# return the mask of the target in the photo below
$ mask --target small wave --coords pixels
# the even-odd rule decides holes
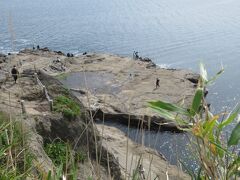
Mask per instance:
[[[30,40],[24,39],[18,39],[14,41],[15,45],[20,48],[31,46],[32,48],[33,44]]]
[[[171,65],[169,64],[157,64],[157,66],[161,68],[166,69],[170,68]]]
[[[77,51],[71,52],[75,55],[73,56],[79,56],[83,54],[84,53]]]
[[[17,54],[20,52],[18,51],[14,51],[10,48],[8,48],[0,47],[0,53],[6,54],[10,53],[13,54]]]
[[[1,41],[4,43],[8,43],[12,41],[8,39]]]

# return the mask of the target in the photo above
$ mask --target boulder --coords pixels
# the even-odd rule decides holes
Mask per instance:
[[[200,76],[199,74],[190,73],[192,74],[188,73],[190,74],[186,74],[185,78],[191,82],[195,84],[197,84]]]
[[[66,56],[65,55],[62,51],[53,51],[57,54],[62,56]]]
[[[4,54],[0,53],[0,63],[6,62],[7,60],[7,56]]]
[[[50,52],[50,49],[47,47],[42,48],[39,50],[44,51]]]

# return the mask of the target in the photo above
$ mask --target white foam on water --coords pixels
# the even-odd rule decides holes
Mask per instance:
[[[3,40],[2,42],[7,43],[11,41],[12,40],[5,39],[7,40]]]
[[[78,56],[82,55],[82,52],[76,51],[74,51],[71,53],[75,55],[73,56]]]
[[[13,54],[17,54],[20,52],[18,51],[14,51],[10,48],[8,48],[0,47],[0,53],[6,54],[10,53]]]
[[[157,66],[161,68],[166,69],[170,68],[171,64],[157,64]]]

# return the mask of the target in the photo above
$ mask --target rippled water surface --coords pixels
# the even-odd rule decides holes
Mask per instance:
[[[34,1],[30,0],[2,0],[0,3],[0,52],[19,51],[17,50],[39,44],[42,46],[47,46],[53,49],[68,52],[77,53],[87,51],[106,52],[115,53],[127,56],[131,56],[134,50],[139,51],[141,56],[147,56],[153,59],[156,63],[179,68],[188,68],[197,71],[199,62],[202,61],[206,64],[211,74],[219,69],[221,61],[226,70],[224,74],[210,92],[210,101],[215,101],[220,111],[222,107],[230,105],[233,106],[239,99],[240,84],[239,86],[240,50],[240,1],[236,0],[151,0],[147,1],[143,0],[130,0],[126,1],[112,0],[70,0],[66,1],[60,0],[38,0]]]
[[[228,107],[231,108],[239,101],[240,85],[240,4],[240,0],[129,0],[125,1],[115,0],[70,0],[66,1],[60,0],[0,0],[0,52],[4,52],[17,51],[23,48],[34,45],[47,46],[55,50],[60,50],[77,54],[86,51],[105,52],[114,53],[126,56],[131,56],[133,51],[137,50],[141,56],[146,56],[154,60],[156,63],[175,68],[187,68],[198,72],[198,63],[201,61],[206,64],[210,74],[212,74],[217,71],[222,63],[225,68],[225,73],[210,89],[208,100],[212,105],[213,111],[218,112]]]

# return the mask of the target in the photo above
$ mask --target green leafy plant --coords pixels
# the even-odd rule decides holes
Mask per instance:
[[[46,143],[44,147],[45,151],[47,154],[51,159],[55,165],[56,167],[55,173],[49,172],[48,175],[48,179],[58,179],[63,177],[64,176],[68,179],[77,179],[78,169],[78,163],[83,163],[86,159],[86,153],[83,151],[79,150],[75,152],[72,148],[70,144],[59,139],[56,139],[52,142]]]
[[[200,64],[200,76],[195,94],[191,105],[188,109],[180,106],[162,101],[149,102],[150,107],[157,111],[160,115],[166,119],[176,122],[177,126],[188,132],[192,138],[191,137],[190,143],[195,150],[193,153],[196,157],[199,163],[199,168],[196,172],[186,168],[192,179],[219,179],[223,180],[228,179],[235,179],[239,177],[240,163],[240,158],[238,155],[236,150],[240,139],[240,124],[238,123],[232,131],[230,137],[223,138],[225,134],[224,129],[229,127],[237,117],[240,111],[240,106],[236,106],[232,112],[228,113],[224,112],[214,115],[210,111],[204,97],[204,93],[206,86],[210,85],[225,70],[221,69],[213,78],[208,79],[207,72],[203,64]],[[184,163],[181,162],[185,168]]]
[[[70,119],[70,120],[76,118],[76,116],[80,115],[80,108],[78,104],[71,99],[65,96],[57,96],[54,100],[54,102],[53,107],[54,111],[62,113],[64,117]]]
[[[59,141],[57,142],[47,143],[44,147],[45,151],[50,158],[51,158],[53,162],[56,166],[60,166],[62,164],[66,163],[67,151],[67,147],[66,143],[62,142],[63,141]]]

